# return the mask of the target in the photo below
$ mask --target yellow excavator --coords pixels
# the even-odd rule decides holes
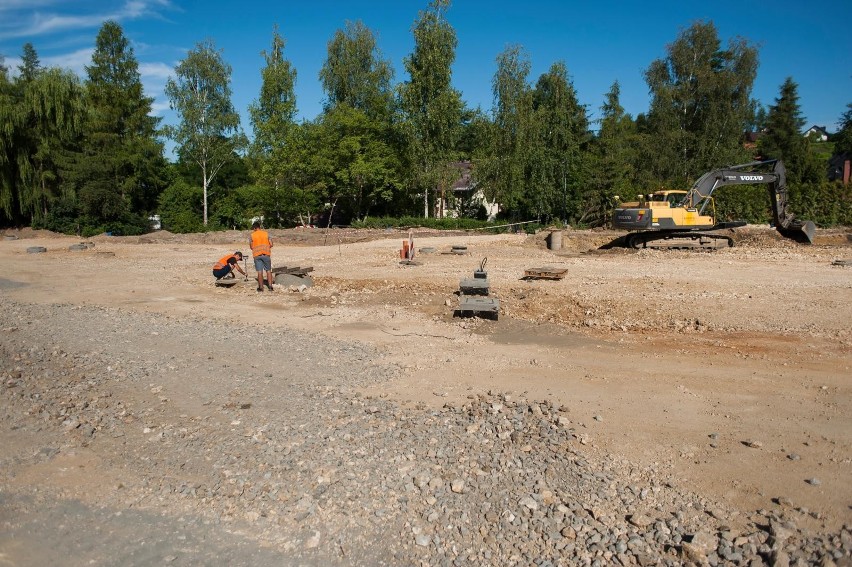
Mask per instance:
[[[788,199],[785,168],[781,160],[769,160],[737,165],[710,171],[699,178],[688,191],[667,190],[641,196],[637,202],[617,203],[613,216],[613,228],[631,230],[624,240],[626,246],[632,248],[658,247],[669,248],[716,248],[733,246],[733,239],[726,235],[710,232],[744,226],[746,221],[716,222],[715,202],[711,196],[717,188],[730,185],[767,184],[771,200],[774,225],[781,235],[801,243],[812,244],[815,230],[814,222],[797,220],[788,209]]]

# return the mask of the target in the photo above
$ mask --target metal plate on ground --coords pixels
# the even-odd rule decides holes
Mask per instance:
[[[463,295],[489,295],[490,283],[488,279],[474,278],[466,278],[461,280],[459,286],[460,290]]]
[[[218,287],[224,287],[229,288],[235,285],[239,281],[235,278],[227,278],[225,279],[216,280],[215,285]]]
[[[471,296],[461,296],[458,308],[455,315],[462,316],[478,315],[491,318],[496,320],[499,313],[499,300],[495,298],[491,298]]]
[[[313,286],[313,281],[311,277],[306,275],[301,275],[282,273],[277,273],[274,278],[275,285],[293,286],[300,287],[300,286],[311,287]]]

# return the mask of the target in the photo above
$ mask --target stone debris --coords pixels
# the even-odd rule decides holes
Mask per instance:
[[[745,517],[682,486],[659,465],[640,466],[606,456],[578,431],[584,418],[551,401],[502,391],[477,393],[435,409],[422,405],[404,406],[380,397],[363,397],[357,388],[390,380],[404,369],[382,364],[379,353],[356,343],[318,341],[292,330],[265,330],[264,341],[227,323],[185,321],[102,308],[18,304],[0,297],[5,327],[17,329],[0,339],[2,427],[23,435],[40,434],[41,447],[3,456],[0,490],[4,495],[23,490],[14,477],[24,468],[62,458],[84,447],[122,473],[117,489],[83,493],[84,487],[38,486],[38,499],[79,498],[119,512],[130,505],[173,517],[197,518],[199,525],[222,526],[280,554],[281,564],[472,565],[848,565],[852,554],[852,526],[833,533],[813,532],[803,525],[819,514],[794,508],[787,498],[779,497],[772,509]],[[286,362],[272,371],[248,365],[236,374],[221,369],[247,351],[258,362],[274,355]],[[183,356],[163,358],[157,345],[179,342]],[[50,320],[54,333],[48,342],[29,321]],[[314,361],[323,361],[320,376]]]

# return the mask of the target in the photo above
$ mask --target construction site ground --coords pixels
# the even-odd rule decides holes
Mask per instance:
[[[215,286],[211,271],[214,261],[235,249],[248,253],[248,230],[182,235],[162,231],[139,237],[74,237],[27,229],[5,231],[0,246],[0,294],[4,305],[106,310],[119,321],[132,313],[189,324],[217,321],[261,342],[274,328],[305,332],[324,340],[369,345],[384,364],[399,369],[388,378],[359,387],[359,396],[393,403],[403,411],[463,403],[478,395],[503,393],[569,407],[578,440],[588,449],[658,471],[680,486],[740,511],[745,517],[785,502],[807,512],[800,521],[810,529],[830,532],[852,522],[852,265],[852,230],[819,230],[811,247],[782,239],[769,227],[749,226],[735,230],[736,247],[708,252],[693,250],[630,250],[606,246],[623,232],[564,230],[561,250],[547,249],[547,234],[412,231],[416,262],[400,264],[400,248],[410,232],[303,229],[273,231],[273,267],[312,267],[310,287],[282,286],[258,294],[250,259],[247,279],[229,288]],[[30,466],[10,458],[46,444],[38,436],[52,434],[48,426],[19,433],[6,394],[0,456],[7,468],[3,493],[27,495],[60,487],[76,500],[98,504],[102,477],[116,485],[115,471],[100,470],[99,463],[119,459],[94,442],[74,460]],[[460,280],[472,277],[485,258],[491,297],[499,299],[499,319],[454,316]],[[47,317],[33,323],[48,350],[94,330]],[[186,368],[169,396],[190,405],[209,377]],[[280,370],[248,351],[222,366],[226,375]],[[186,348],[180,339],[145,335],[163,359],[179,367]],[[5,309],[0,315],[0,343],[7,342],[24,323],[10,320]],[[562,279],[524,278],[525,270],[546,267],[565,272]],[[2,362],[5,380],[14,378],[15,361]],[[316,381],[320,382],[327,361],[315,359]],[[466,246],[466,254],[452,253],[453,246]],[[166,380],[152,375],[152,387]],[[224,346],[209,344],[211,354]],[[45,252],[27,253],[39,245]]]

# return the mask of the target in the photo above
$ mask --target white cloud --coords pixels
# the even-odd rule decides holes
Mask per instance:
[[[57,67],[71,70],[82,77],[85,75],[85,65],[91,65],[94,48],[85,48],[69,53],[60,55],[41,58],[42,67]]]
[[[19,57],[6,57],[3,62],[3,64],[8,70],[11,76],[18,76],[19,74],[18,68],[22,63],[22,59]]]
[[[151,110],[150,114],[154,116],[164,116],[165,112],[170,110],[170,104],[166,101],[161,101],[155,100],[151,106]]]
[[[109,16],[94,15],[88,16],[64,16],[52,14],[45,15],[39,14],[35,14],[27,25],[12,32],[4,32],[1,36],[8,37],[24,37],[44,35],[58,31],[96,27],[102,24]]]
[[[30,2],[26,0],[2,0],[0,11],[4,16],[5,21],[0,32],[0,39],[47,35],[55,32],[98,27],[108,20],[122,21],[136,19],[143,17],[160,17],[159,10],[172,8],[170,0],[127,0],[121,8],[115,11],[89,14],[80,16],[71,16],[58,13],[49,13],[31,12],[33,7],[53,6],[52,2],[45,1],[37,2]],[[25,9],[28,13],[24,14]]]
[[[48,6],[58,3],[58,0],[4,0],[0,5],[0,12],[7,12],[25,9],[31,9],[39,7]]]
[[[154,63],[139,63],[139,69],[140,75],[144,78],[153,80],[156,79],[165,80],[174,74],[174,67],[160,62]]]

